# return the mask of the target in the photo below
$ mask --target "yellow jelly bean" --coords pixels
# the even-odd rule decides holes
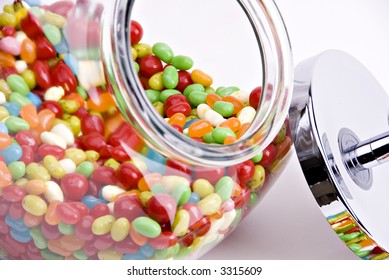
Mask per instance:
[[[43,22],[54,25],[55,26],[61,29],[63,28],[66,23],[66,18],[60,15],[46,10],[40,18]]]
[[[151,89],[155,90],[160,91],[164,88],[162,76],[163,76],[163,72],[159,72],[150,77],[149,82],[148,82]]]
[[[84,151],[80,149],[74,148],[70,148],[65,151],[65,155],[64,157],[72,160],[77,166],[83,162],[86,161],[87,157]]]
[[[100,155],[100,154],[95,151],[91,150],[86,150],[88,151],[85,151],[86,156],[86,160],[91,162],[95,162],[99,159]]]
[[[48,155],[44,157],[43,162],[43,166],[47,169],[51,176],[57,179],[60,179],[66,175],[66,172],[64,168],[60,165],[58,161],[55,157],[51,155]]]
[[[105,250],[102,250],[98,252],[98,258],[101,260],[121,260],[123,255],[122,253],[118,252],[113,248],[112,247]]]
[[[50,174],[46,168],[42,165],[34,162],[27,165],[26,170],[26,175],[28,179],[37,179],[45,182],[50,180],[51,178]]]
[[[25,178],[21,178],[17,180],[16,179],[15,184],[19,186],[24,186],[28,181],[29,183],[29,180]]]
[[[72,116],[66,120],[69,123],[74,136],[78,136],[81,131],[81,122],[79,118],[75,116]]]
[[[58,104],[62,107],[63,111],[69,114],[72,114],[76,112],[79,108],[80,107],[78,103],[74,100],[59,100]]]
[[[171,192],[178,186],[182,185],[186,186],[190,186],[190,184],[189,180],[183,177],[174,175],[169,175],[171,176],[164,176],[162,179],[161,183],[164,189],[170,192]]]
[[[8,116],[9,118],[9,113],[7,109],[5,107],[1,106],[0,107],[0,121],[6,119]]]
[[[119,162],[112,158],[109,159],[104,162],[104,166],[110,167],[114,169],[115,170],[117,170],[119,168],[120,164]]]
[[[203,214],[204,215],[211,215],[217,212],[219,209],[222,203],[222,200],[218,194],[214,193],[213,193],[211,194],[210,194],[198,202],[198,206]]]
[[[27,69],[21,73],[21,76],[24,80],[28,86],[30,90],[35,88],[36,84],[35,76],[34,72],[30,69]]]
[[[265,181],[265,169],[260,165],[255,165],[253,177],[247,182],[247,186],[249,187],[251,191],[258,191],[263,185]]]
[[[131,47],[131,53],[133,61],[137,61],[136,60],[138,56],[137,51],[136,52],[135,48]]]
[[[42,216],[46,213],[47,209],[48,208],[46,203],[41,197],[34,195],[27,195],[23,198],[22,205],[25,211],[33,215],[38,216]]]
[[[123,217],[122,217],[118,219],[112,224],[111,231],[111,236],[114,241],[119,242],[123,240],[128,236],[130,229],[130,223],[127,218]]]
[[[16,27],[17,23],[18,23],[17,20],[16,16],[14,14],[4,13],[0,13],[0,26],[3,27],[9,25],[15,27]]]
[[[195,83],[203,85],[205,87],[210,87],[213,82],[213,81],[212,77],[202,71],[198,69],[196,69],[192,71],[191,76],[192,81]]]
[[[142,202],[143,205],[145,206],[148,201],[153,195],[153,193],[149,191],[144,191],[140,193],[139,197]]]
[[[182,236],[183,236],[187,233],[189,225],[189,221],[190,217],[188,212],[186,210],[182,209],[181,209],[176,212],[176,213],[172,227],[173,234],[179,237]]]
[[[140,43],[133,45],[133,47],[136,50],[137,54],[137,58],[141,58],[148,55],[152,54],[152,47],[149,45],[142,43]]]
[[[102,235],[106,234],[110,232],[113,224],[115,221],[115,217],[111,215],[105,215],[98,218],[93,222],[92,227],[92,232],[96,235]]]
[[[200,197],[201,198],[203,198],[214,192],[214,188],[210,182],[208,180],[204,179],[198,179],[194,181],[192,186],[193,190],[193,192],[197,193]]]

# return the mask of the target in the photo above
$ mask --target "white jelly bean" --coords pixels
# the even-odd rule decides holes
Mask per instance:
[[[16,39],[19,43],[21,45],[23,41],[27,38],[27,36],[23,31],[20,31],[16,32],[15,40]]]
[[[110,202],[106,204],[108,207],[110,211],[110,215],[111,213],[113,216],[114,211],[114,208],[115,202]]]
[[[249,106],[247,106],[238,112],[237,117],[241,124],[250,123],[252,122],[255,117],[256,113],[256,111],[253,107]]]
[[[0,104],[5,104],[3,103],[7,102],[5,94],[1,91],[0,92]]]
[[[243,90],[239,90],[237,91],[232,93],[231,96],[233,96],[237,98],[244,103],[248,103],[249,102],[250,92],[248,92]]]
[[[202,104],[200,104],[197,108],[197,115],[200,119],[204,119],[205,117],[205,113],[210,110],[211,110],[211,107],[204,103]]]
[[[236,216],[236,211],[235,209],[226,213],[224,213],[224,222],[220,229],[222,231],[226,230],[232,223],[234,220]]]
[[[61,123],[56,125],[51,129],[51,132],[63,138],[65,141],[67,145],[73,145],[75,142],[74,135],[72,131],[65,125]]]
[[[64,170],[65,170],[66,174],[74,173],[75,172],[77,167],[75,163],[70,159],[69,158],[65,158],[58,161],[58,162]]]
[[[212,125],[214,127],[216,127],[225,120],[223,116],[215,111],[211,109],[207,111],[206,111],[204,115],[204,119],[209,121]]]
[[[224,214],[221,218],[217,219],[212,219],[211,222],[211,226],[207,234],[213,234],[218,233],[221,228],[223,227],[225,218],[224,219]]]
[[[19,74],[23,72],[28,69],[28,66],[26,62],[22,60],[17,60],[15,63],[15,68]]]
[[[102,196],[105,200],[110,202],[114,201],[115,197],[120,194],[124,192],[125,192],[125,190],[117,186],[113,185],[107,185],[102,188]]]
[[[94,87],[102,86],[101,85],[105,84],[104,71],[103,72],[102,64],[93,60],[81,60],[78,65],[79,69],[79,73],[78,77],[79,83],[86,91]]]
[[[52,181],[49,181],[45,182],[45,188],[44,195],[48,202],[51,202],[55,200],[63,202],[64,201],[64,197],[63,192],[59,185],[56,182]]]
[[[67,146],[65,140],[61,137],[51,132],[46,131],[42,133],[41,133],[40,137],[42,142],[45,144],[56,145],[64,149],[66,149]]]
[[[59,101],[65,94],[65,93],[64,89],[60,86],[57,87],[53,86],[46,90],[45,94],[44,95],[44,100],[49,101],[47,100],[55,101]]]

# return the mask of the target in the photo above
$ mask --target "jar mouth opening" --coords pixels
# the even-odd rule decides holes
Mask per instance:
[[[129,24],[132,19],[132,12],[135,1],[119,0],[114,10],[113,43],[115,50],[117,66],[116,70],[122,82],[119,86],[121,94],[116,94],[118,105],[124,116],[136,129],[150,146],[167,157],[178,159],[189,163],[210,166],[225,166],[237,164],[253,157],[262,149],[272,141],[281,127],[287,114],[291,94],[289,90],[292,84],[292,59],[289,41],[282,19],[273,1],[260,1],[259,5],[247,0],[237,1],[248,19],[255,34],[260,53],[262,65],[262,91],[259,105],[253,121],[244,134],[233,143],[226,145],[201,143],[179,132],[166,122],[157,112],[148,98],[140,82],[132,60]]]

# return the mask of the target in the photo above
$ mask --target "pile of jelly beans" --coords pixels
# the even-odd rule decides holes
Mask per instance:
[[[106,83],[98,55],[89,56],[73,47],[81,41],[76,31],[85,24],[99,28],[99,14],[94,18],[82,17],[78,19],[68,18],[75,5],[72,1],[59,1],[51,5],[40,6],[38,0],[18,1],[2,7],[0,18],[0,258],[16,259],[151,259],[192,258],[198,256],[219,242],[234,228],[253,205],[272,171],[286,154],[291,144],[286,124],[271,144],[254,158],[237,165],[223,168],[208,168],[190,165],[164,156],[147,146],[140,135],[124,119],[119,111]],[[245,107],[252,111],[255,105],[247,106],[247,95],[241,98],[242,91],[232,87],[211,90],[212,78],[198,69],[188,73],[193,61],[187,56],[174,56],[167,44],[159,43],[152,47],[140,42],[143,32],[139,23],[133,22],[131,28],[131,41],[134,60],[139,67],[140,79],[155,107],[170,124],[193,138],[209,143],[229,144],[239,137],[242,128],[250,117],[240,117],[251,113],[244,113]],[[98,33],[89,32],[89,42],[98,45]],[[75,23],[76,29],[69,31],[69,23]],[[212,122],[218,114],[218,124]]]

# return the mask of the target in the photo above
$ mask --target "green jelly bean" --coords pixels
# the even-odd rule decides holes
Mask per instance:
[[[19,75],[17,74],[11,74],[6,79],[9,86],[12,91],[17,92],[25,96],[30,92],[30,90],[24,79]]]
[[[164,103],[160,102],[162,101],[156,101],[158,102],[154,102],[153,105],[153,106],[155,110],[160,116],[164,117]]]
[[[155,253],[155,255],[156,259],[161,260],[165,260],[171,258],[172,258],[177,255],[180,249],[180,247],[179,243],[176,243],[175,245],[162,250],[157,250]]]
[[[163,72],[159,72],[150,77],[148,83],[151,89],[157,90],[159,91],[163,89],[164,88],[162,76],[163,74]]]
[[[81,260],[87,260],[89,257],[84,251],[83,249],[79,249],[79,250],[73,252],[73,255],[76,259]]]
[[[255,155],[252,159],[251,157],[251,161],[255,162],[253,163],[258,163],[262,160],[263,156],[263,155],[262,151],[259,151],[257,155]]]
[[[234,182],[232,178],[228,176],[223,176],[225,177],[220,178],[216,184],[215,187],[215,191],[221,198],[223,203],[230,199],[230,197],[231,197],[234,185]]]
[[[137,72],[135,73],[139,73],[140,69],[140,68],[139,64],[135,61],[133,63],[135,71]]]
[[[210,144],[216,143],[216,142],[213,137],[212,134],[212,132],[208,132],[210,133],[206,133],[202,138],[202,139],[205,143]]]
[[[230,228],[232,228],[236,227],[241,220],[243,215],[242,209],[236,209],[236,215],[233,221],[230,226],[232,227]]]
[[[167,44],[160,42],[156,43],[155,43],[152,48],[152,51],[154,54],[156,56],[161,60],[166,63],[169,64],[174,56],[174,52],[173,51]]]
[[[214,138],[215,142],[219,144],[223,144],[224,143],[224,139],[228,136],[232,136],[236,137],[235,133],[230,129],[229,128],[221,127],[216,127],[212,132],[212,137]]]
[[[44,259],[49,260],[63,260],[64,258],[64,257],[53,252],[48,249],[45,249],[41,251],[41,255]]]
[[[10,101],[13,102],[17,103],[21,107],[25,105],[30,104],[32,103],[30,99],[21,94],[17,92],[12,92],[10,96]]]
[[[355,243],[353,244],[348,245],[348,246],[352,251],[356,253],[357,252],[363,247],[359,244],[357,243]]]
[[[149,238],[154,238],[158,237],[161,233],[161,226],[155,221],[147,217],[137,217],[132,223],[132,225],[134,229],[137,233],[141,234]]]
[[[258,199],[258,197],[257,193],[253,192],[251,192],[250,195],[249,206],[254,206],[256,203]]]
[[[162,75],[162,79],[164,87],[168,89],[172,89],[176,87],[178,85],[179,79],[179,78],[177,70],[174,66],[170,65],[166,67],[165,68]]]
[[[340,237],[344,242],[348,242],[361,235],[361,233],[359,232],[355,232],[348,234],[344,234],[341,236]]]
[[[47,248],[48,244],[48,240],[45,237],[41,231],[40,227],[32,227],[29,232],[33,240],[36,247],[42,250],[43,249]]]
[[[88,94],[83,87],[79,86],[78,85],[76,92],[77,90],[77,94],[78,92],[85,101],[88,97]]]
[[[187,185],[179,185],[175,187],[172,193],[172,195],[175,199],[177,202],[178,206],[181,206],[187,202],[188,202],[189,199],[191,194],[191,190],[189,186]]]
[[[167,90],[163,90],[160,95],[160,101],[164,103],[165,103],[167,98],[172,95],[179,94],[181,94],[181,92],[177,90],[173,89],[165,89]]]
[[[51,24],[44,24],[42,28],[43,31],[46,37],[52,45],[56,45],[60,43],[61,41],[61,32],[59,28]]]
[[[21,161],[15,161],[17,162],[13,162],[8,165],[8,168],[11,173],[13,179],[15,180],[19,179],[25,175],[26,169],[25,163]]]
[[[179,252],[175,255],[175,259],[185,259],[194,252],[194,250],[193,246],[188,246],[190,247],[180,247],[180,248]]]
[[[202,104],[206,103],[206,99],[207,93],[203,91],[201,91],[195,90],[191,92],[188,97],[189,100],[191,105],[194,107],[196,107]]]
[[[58,230],[64,235],[73,235],[75,233],[75,229],[74,225],[66,224],[61,222],[61,223],[58,224]]]
[[[4,5],[3,7],[3,11],[6,13],[10,14],[14,14],[15,12],[15,10],[14,5]]]
[[[358,257],[363,258],[369,255],[371,251],[372,250],[367,250],[363,251],[359,251],[355,253],[358,255]]]
[[[17,133],[18,131],[25,130],[29,130],[30,128],[29,124],[23,119],[13,116],[11,116],[6,119],[5,124],[10,133]]]
[[[161,92],[159,91],[154,90],[150,89],[145,91],[147,96],[151,103],[156,103],[154,102],[160,101],[160,96]]]
[[[282,142],[285,139],[286,135],[286,126],[284,123],[281,129],[278,133],[274,141],[273,140],[274,144],[278,144]]]
[[[183,93],[185,97],[188,97],[192,91],[196,90],[201,91],[205,91],[205,89],[203,85],[199,84],[192,84],[188,86],[187,86],[184,91]]]
[[[50,181],[51,177],[48,171],[43,165],[33,162],[29,164],[28,164],[26,168],[26,174],[27,178],[31,180],[33,179],[37,179],[45,182]]]
[[[234,107],[232,103],[223,101],[216,101],[212,109],[217,112],[224,117],[229,117],[233,115],[234,111]]]
[[[224,97],[229,95],[239,90],[239,88],[234,86],[230,86],[232,87],[220,87],[216,89],[216,95],[217,93],[220,97]]]
[[[152,188],[150,189],[153,194],[164,193],[169,193],[167,189],[165,189],[161,183],[157,183],[150,187]]]
[[[30,90],[34,88],[35,88],[36,84],[35,74],[34,73],[31,69],[27,69],[20,74],[23,79],[24,79]]]
[[[6,26],[10,25],[11,26],[16,27],[17,23],[17,20],[15,15],[8,13],[0,13],[0,26]]]
[[[182,55],[177,55],[172,58],[170,63],[175,67],[178,69],[183,70],[189,70],[193,65],[193,61],[190,57]]]

